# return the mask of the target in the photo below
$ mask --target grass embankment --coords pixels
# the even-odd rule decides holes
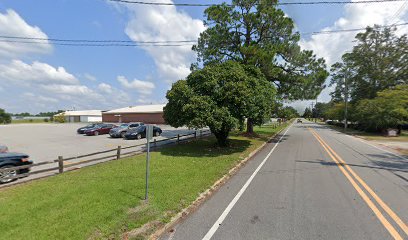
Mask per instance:
[[[141,155],[121,160],[101,164],[41,180],[36,181],[6,189],[0,190],[0,215],[1,239],[120,239],[123,233],[141,226],[149,222],[155,222],[149,232],[153,232],[156,227],[168,222],[175,214],[192,203],[197,197],[236,164],[263,143],[266,138],[272,135],[284,127],[263,126],[254,129],[260,137],[248,138],[235,134],[231,138],[231,148],[215,148],[215,138],[202,139],[188,143],[164,148],[151,154],[150,197],[148,204],[144,204],[145,170],[145,156]],[[147,233],[135,238],[143,238]]]

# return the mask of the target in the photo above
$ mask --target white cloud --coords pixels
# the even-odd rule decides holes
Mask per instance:
[[[374,24],[385,25],[383,24],[389,25],[402,20],[408,11],[408,7],[405,5],[405,2],[396,2],[391,4],[387,3],[365,4],[346,4],[344,7],[344,16],[335,21],[331,26],[320,30],[323,31],[328,31],[360,28],[364,28],[367,26],[373,26]],[[357,32],[344,32],[340,33],[315,35],[308,40],[302,40],[301,44],[303,48],[314,50],[317,55],[325,58],[329,65],[330,65],[341,59],[342,54],[346,51],[351,50],[354,44],[353,40]],[[406,33],[408,28],[401,29],[399,31]],[[394,15],[401,9],[399,16]]]
[[[50,85],[42,85],[42,88],[48,91],[53,93],[66,95],[77,96],[95,96],[97,97],[100,96],[88,87],[84,85],[66,85],[56,84],[52,84]]]
[[[127,80],[124,76],[118,76],[117,79],[120,84],[125,88],[131,89],[135,89],[138,93],[145,95],[151,94],[155,87],[154,83],[135,79],[132,81],[131,82]]]
[[[108,84],[104,83],[100,83],[98,86],[98,88],[101,92],[110,94],[111,93],[113,92],[112,87]]]
[[[177,10],[175,6],[135,6],[131,4],[127,4],[126,6],[131,12],[130,16],[131,18],[127,25],[125,32],[133,41],[157,41],[180,40],[196,40],[201,32],[205,30],[202,20],[194,19],[184,12]],[[157,67],[160,78],[170,83],[186,77],[190,72],[190,66],[196,57],[195,53],[191,50],[191,46],[176,46],[174,47],[142,47],[154,60]],[[168,0],[164,2],[172,3],[172,1]]]
[[[4,14],[0,13],[0,35],[5,36],[31,37],[34,38],[48,38],[46,34],[38,27],[29,25],[25,20],[20,17],[20,15],[13,10],[9,9]],[[9,58],[14,57],[35,53],[47,53],[52,50],[52,46],[46,41],[40,41],[44,44],[36,44],[14,43],[9,41],[20,41],[22,40],[6,39],[2,38],[0,44],[0,56]]]
[[[48,97],[41,95],[36,95],[30,92],[27,92],[23,94],[23,96],[27,101],[34,102],[54,103],[58,103],[60,101],[57,99],[52,97]]]
[[[50,52],[53,48],[48,43],[44,44],[17,44],[7,43],[0,41],[0,105],[13,112],[24,112],[28,111],[34,113],[41,111],[54,111],[58,109],[89,109],[93,108],[102,109],[109,109],[122,107],[136,101],[129,97],[127,93],[119,89],[114,88],[108,84],[104,83],[94,86],[90,86],[82,84],[79,79],[63,67],[56,67],[49,64],[38,61],[28,63],[18,59],[30,58],[36,54],[41,54]],[[39,27],[29,25],[13,10],[7,10],[3,15],[0,11],[0,35],[9,36],[15,36],[39,38],[48,38],[46,34],[42,32]],[[80,77],[86,79],[88,84],[98,80],[88,72]]]
[[[58,83],[59,84],[78,84],[79,82],[77,78],[71,74],[66,71],[64,67],[54,67],[50,65],[36,61],[31,64],[27,64],[20,60],[14,60],[8,64],[0,64],[0,83],[6,80],[10,81],[15,82],[22,85],[29,85],[33,83],[50,84]]]
[[[344,7],[344,15],[335,21],[331,26],[321,29],[321,31],[327,31],[362,28],[376,24],[381,25],[390,25],[402,21],[407,21],[408,3],[402,2],[397,2],[393,3],[357,4],[346,4]],[[346,51],[350,51],[355,44],[355,35],[359,32],[340,32],[342,33],[313,35],[310,39],[303,39],[300,43],[303,48],[312,50],[320,57],[324,57],[329,67],[336,62],[341,60],[341,57]],[[319,101],[328,102],[331,98],[329,94],[334,90],[327,87],[320,95],[318,99]],[[305,106],[311,103],[308,101],[301,101],[294,103],[294,106]],[[399,27],[397,33],[408,33],[408,27]]]
[[[82,76],[84,76],[84,78],[90,81],[97,81],[97,78],[94,76],[88,73],[86,73]]]

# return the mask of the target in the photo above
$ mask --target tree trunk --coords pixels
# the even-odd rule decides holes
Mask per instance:
[[[227,147],[228,145],[228,138],[229,132],[228,132],[216,131],[218,132],[213,132],[217,140],[218,145],[221,147]]]
[[[253,120],[250,118],[248,118],[247,121],[247,134],[252,134],[254,133],[253,126]]]

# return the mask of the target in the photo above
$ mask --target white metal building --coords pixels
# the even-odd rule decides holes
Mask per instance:
[[[102,111],[100,110],[85,110],[83,111],[66,111],[62,113],[55,115],[56,116],[63,114],[64,114],[65,118],[65,122],[101,122],[102,120]]]

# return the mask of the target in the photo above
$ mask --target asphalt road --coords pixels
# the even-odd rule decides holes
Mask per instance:
[[[171,230],[161,237],[161,239],[235,239],[331,239],[408,239],[408,159],[371,146],[356,138],[343,134],[320,125],[309,123],[294,123],[284,135],[277,136],[281,141],[272,141],[208,200],[199,208]]]

